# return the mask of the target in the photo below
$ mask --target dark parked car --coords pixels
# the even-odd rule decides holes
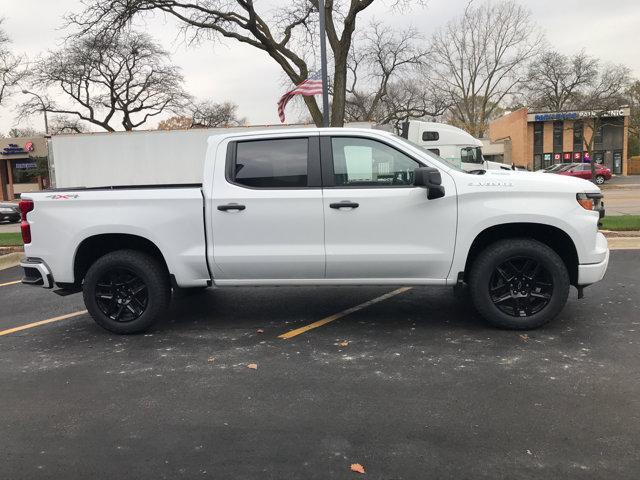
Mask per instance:
[[[21,217],[20,211],[18,205],[14,203],[0,203],[0,222],[10,221],[8,222],[13,223],[20,221]]]
[[[562,175],[573,176],[589,180],[591,180],[591,164],[587,163],[583,163],[567,169],[555,173]],[[606,180],[610,180],[612,176],[611,170],[596,163],[595,180],[595,184],[602,185]]]

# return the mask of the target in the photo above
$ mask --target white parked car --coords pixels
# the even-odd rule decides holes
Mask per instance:
[[[333,285],[467,285],[475,307],[486,320],[499,327],[519,329],[537,328],[556,316],[565,305],[571,284],[579,289],[601,280],[609,260],[607,241],[598,229],[601,194],[599,188],[588,181],[560,176],[498,170],[470,174],[401,137],[379,130],[342,128],[236,132],[209,137],[202,185],[183,185],[82,188],[23,194],[21,204],[26,257],[21,263],[25,273],[23,282],[82,292],[88,311],[99,324],[116,333],[140,332],[153,325],[169,304],[172,287],[186,288],[278,285],[283,286]]]

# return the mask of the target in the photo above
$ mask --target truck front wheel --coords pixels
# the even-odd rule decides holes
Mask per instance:
[[[553,319],[563,308],[568,297],[570,281],[566,266],[557,253],[543,243],[529,239],[510,239],[497,242],[489,246],[478,255],[471,268],[469,283],[472,300],[479,313],[491,324],[501,328],[522,330],[538,328]]]
[[[130,250],[120,250],[106,254],[100,258],[89,268],[83,283],[83,293],[85,304],[90,314],[99,325],[112,332],[120,334],[130,334],[145,331],[155,323],[161,314],[168,307],[171,291],[167,272],[163,265],[153,257],[138,251]]]

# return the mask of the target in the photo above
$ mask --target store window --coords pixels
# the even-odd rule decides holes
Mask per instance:
[[[559,153],[563,152],[563,143],[564,125],[564,121],[555,121],[553,124],[553,153]]]
[[[584,140],[584,126],[582,121],[575,121],[573,127],[573,152],[582,152],[583,148]]]
[[[603,127],[601,124],[596,130],[594,136],[594,147],[600,149],[602,148],[603,140]]]
[[[544,124],[541,122],[537,122],[533,124],[534,134],[534,143],[533,141],[534,149],[534,154],[539,154],[543,152],[544,138],[543,128]]]
[[[535,154],[534,157],[534,170],[540,170],[542,167],[542,155],[540,154]]]

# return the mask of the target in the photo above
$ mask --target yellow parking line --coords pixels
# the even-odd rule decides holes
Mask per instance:
[[[85,310],[76,312],[56,317],[35,322],[12,328],[6,330],[0,331],[0,336],[2,336],[10,334],[24,330],[59,321],[64,320],[82,315],[88,312]]]
[[[17,280],[15,281],[9,282],[0,284],[0,287],[8,286],[13,285],[20,283],[21,283],[21,280]]]
[[[278,336],[278,338],[285,339],[289,339],[291,338],[339,319],[350,314],[405,292],[411,289],[413,287],[403,287],[400,288],[351,308],[325,318],[300,328],[292,330]]]

